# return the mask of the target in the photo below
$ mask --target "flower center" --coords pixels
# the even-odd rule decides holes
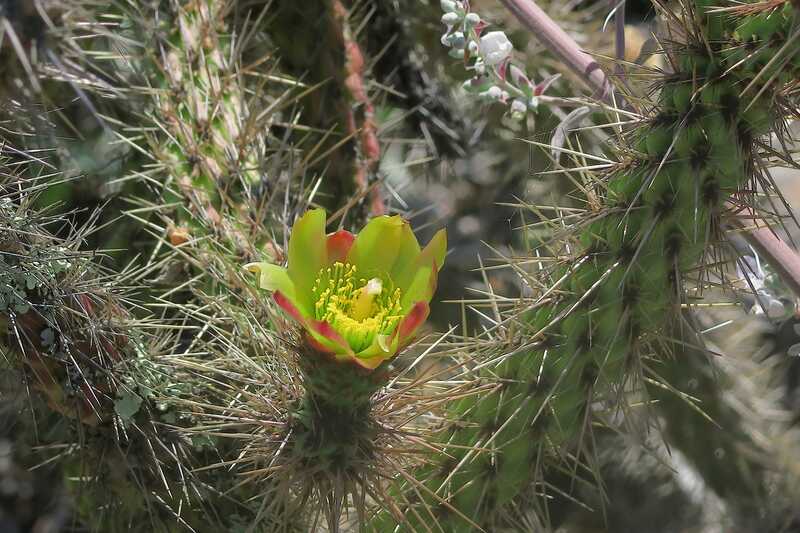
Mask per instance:
[[[315,319],[327,322],[345,339],[353,350],[357,353],[370,346],[377,336],[391,334],[401,318],[401,292],[398,287],[393,290],[384,286],[384,281],[379,278],[366,279],[358,277],[356,267],[347,263],[336,262],[333,266],[320,270],[311,292],[315,301]]]

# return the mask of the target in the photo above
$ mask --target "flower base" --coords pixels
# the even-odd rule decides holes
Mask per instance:
[[[291,416],[290,423],[292,434],[289,451],[295,460],[301,461],[314,470],[323,471],[327,474],[355,473],[358,467],[373,458],[373,447],[378,429],[370,416],[372,396],[386,383],[386,373],[380,369],[369,371],[351,362],[341,362],[308,346],[304,346],[300,359],[306,393]]]

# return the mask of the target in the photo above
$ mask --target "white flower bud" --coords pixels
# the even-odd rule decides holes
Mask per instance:
[[[475,13],[470,13],[465,16],[465,24],[469,27],[473,27],[479,24],[481,19],[479,15]]]
[[[516,99],[511,103],[510,110],[512,117],[516,119],[520,119],[524,117],[527,111],[527,105],[522,100]]]
[[[461,50],[466,46],[466,40],[465,35],[461,32],[453,32],[450,37],[450,42],[453,48]]]
[[[469,41],[468,47],[468,51],[470,55],[470,56],[474,56],[478,54],[479,49],[478,44],[474,41]]]
[[[494,66],[499,64],[510,56],[513,49],[513,45],[503,31],[492,31],[481,37],[480,44],[480,50],[483,57],[484,61],[487,66]]]
[[[480,59],[477,59],[473,67],[477,75],[484,75],[486,71],[486,66],[483,60],[484,59],[478,58]]]
[[[486,98],[492,100],[501,100],[503,92],[499,87],[495,86],[491,86],[490,88],[485,91],[482,95]]]
[[[457,3],[453,0],[441,0],[440,3],[441,9],[446,13],[455,12],[457,8]]]
[[[460,17],[457,13],[453,12],[445,13],[441,18],[441,22],[448,26],[452,26],[456,24],[460,21]]]

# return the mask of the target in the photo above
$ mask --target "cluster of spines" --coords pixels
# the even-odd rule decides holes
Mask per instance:
[[[683,274],[698,263],[711,242],[725,199],[745,182],[753,139],[768,132],[776,116],[772,91],[759,91],[767,82],[777,89],[798,72],[800,44],[792,50],[778,49],[790,30],[794,14],[790,4],[744,17],[712,12],[701,1],[696,7],[711,43],[688,43],[673,53],[677,69],[665,80],[658,97],[658,113],[638,130],[635,160],[613,172],[606,181],[606,209],[578,230],[583,251],[551,279],[564,279],[560,301],[527,314],[529,341],[538,341],[534,349],[509,356],[485,375],[500,385],[491,393],[463,398],[449,410],[453,423],[439,435],[445,451],[438,465],[424,468],[417,476],[428,492],[424,504],[406,515],[414,529],[434,517],[443,531],[471,531],[476,524],[490,531],[502,525],[512,503],[525,493],[544,454],[559,455],[586,431],[594,389],[618,389],[633,372],[648,343],[668,327],[681,302]],[[762,78],[747,98],[740,98],[740,92],[757,77]],[[769,58],[780,52],[786,60],[770,70]]]
[[[772,117],[768,92],[753,105],[743,106],[738,99],[739,89],[759,71],[764,82],[773,79],[767,66],[772,57],[783,55],[797,62],[797,54],[779,54],[792,12],[787,2],[780,10],[762,11],[742,20],[732,31],[720,23],[719,36],[712,32],[723,16],[713,17],[708,32],[715,55],[712,60],[703,46],[683,52],[683,63],[661,92],[661,113],[643,131],[640,160],[616,173],[608,182],[609,210],[582,231],[583,252],[574,263],[564,288],[574,295],[530,316],[529,330],[539,347],[510,357],[490,372],[500,385],[495,392],[461,400],[453,408],[454,425],[440,439],[449,445],[447,460],[420,473],[428,489],[444,495],[450,503],[438,505],[437,518],[445,530],[471,530],[470,519],[490,529],[505,505],[515,499],[532,478],[527,468],[539,453],[571,441],[582,427],[592,387],[618,383],[618,375],[634,358],[644,332],[658,330],[665,323],[680,291],[680,273],[700,259],[723,199],[745,179],[746,152],[752,138],[765,131]],[[236,121],[241,110],[237,95],[221,97],[209,72],[228,80],[236,79],[219,74],[226,56],[214,42],[208,55],[194,44],[181,41],[176,31],[166,52],[167,68],[156,68],[154,78],[172,74],[158,98],[179,98],[187,93],[180,86],[195,82],[226,110],[204,126],[189,107],[161,108],[168,120],[166,137],[176,141],[163,151],[163,137],[149,132],[151,148],[170,175],[184,181],[178,189],[186,196],[168,197],[182,203],[203,223],[191,228],[202,234],[206,223],[241,245],[238,223],[213,215],[227,201],[228,179],[258,165],[252,154],[233,158],[228,148],[239,146]],[[176,18],[184,30],[199,21],[212,27],[222,20],[222,1],[188,3]],[[193,47],[189,65],[207,58],[201,69],[174,67],[171,55]],[[200,150],[179,129],[183,123],[190,130],[211,132]],[[742,64],[723,77],[721,71],[739,63],[736,54],[749,49]],[[718,47],[733,35],[742,45]],[[778,74],[788,67],[777,61],[770,68]],[[407,516],[426,521],[425,511]],[[342,390],[332,386],[331,398]],[[242,181],[255,182],[253,174]],[[222,173],[213,165],[222,163]]]
[[[62,240],[55,238],[45,228],[57,218],[40,214],[32,206],[36,194],[25,190],[36,182],[26,174],[30,165],[11,165],[0,159],[0,226],[0,343],[3,347],[4,373],[19,374],[18,394],[27,398],[19,404],[19,416],[33,419],[31,432],[36,432],[35,444],[43,457],[58,456],[65,487],[74,495],[69,504],[76,523],[96,528],[102,519],[105,526],[136,513],[149,498],[138,491],[133,478],[153,480],[157,477],[148,460],[144,441],[152,437],[151,427],[143,425],[134,433],[122,437],[112,429],[118,415],[117,400],[126,394],[136,397],[136,388],[125,383],[126,368],[144,348],[144,334],[128,310],[122,286],[106,279],[100,268],[79,247],[85,238],[86,227]],[[130,476],[120,476],[121,463],[116,452],[123,449],[135,465]],[[108,497],[110,485],[114,495],[108,502],[109,514],[96,514],[98,496]],[[75,439],[77,434],[83,444],[82,448],[62,446],[62,439]],[[25,432],[18,428],[17,445],[22,446]]]

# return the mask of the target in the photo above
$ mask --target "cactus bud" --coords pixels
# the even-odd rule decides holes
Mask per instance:
[[[451,13],[457,11],[457,3],[453,0],[441,0],[440,5],[441,9],[446,13]]]
[[[511,105],[510,112],[512,117],[516,119],[522,119],[526,114],[527,110],[527,106],[523,100],[515,99]]]
[[[485,64],[489,66],[494,66],[500,64],[509,57],[513,49],[513,45],[503,31],[493,31],[481,37],[480,44],[480,48]]]
[[[468,13],[465,17],[465,23],[468,28],[477,26],[480,22],[481,20],[479,15],[475,13]]]
[[[451,27],[460,22],[460,17],[457,13],[453,12],[449,12],[444,14],[441,18],[441,22],[449,27]]]

